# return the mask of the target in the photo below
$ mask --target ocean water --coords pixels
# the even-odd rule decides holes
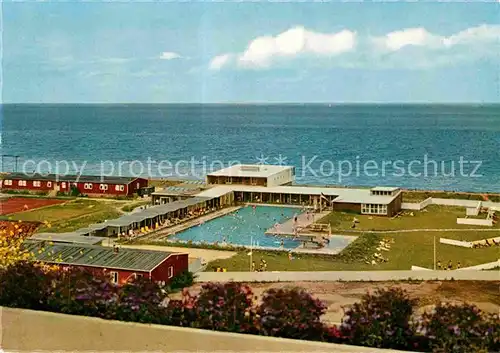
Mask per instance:
[[[176,176],[200,179],[207,172],[228,165],[232,162],[282,164],[295,165],[297,183],[309,184],[362,185],[384,185],[441,190],[482,191],[500,191],[500,105],[197,105],[4,105],[1,112],[2,118],[1,153],[5,155],[19,155],[17,170],[71,173],[129,175],[138,174],[167,177]],[[2,171],[13,171],[16,167],[13,158],[4,157]]]
[[[301,242],[288,238],[277,237],[265,234],[265,231],[277,223],[282,223],[292,218],[299,211],[295,208],[258,206],[254,209],[251,207],[245,207],[235,212],[202,224],[188,229],[168,238],[172,240],[178,240],[198,242],[204,241],[210,243],[221,242],[225,241],[230,244],[245,246],[250,246],[253,240],[255,246],[259,246],[277,248],[281,248],[281,240],[283,240],[285,249],[290,249],[297,248]]]

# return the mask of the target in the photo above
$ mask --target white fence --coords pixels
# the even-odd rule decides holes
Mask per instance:
[[[466,211],[466,215],[469,216],[478,216],[480,212],[482,206],[482,202],[480,200],[475,208],[467,208]]]
[[[412,266],[411,269],[413,271],[433,271],[430,269],[417,266]]]
[[[421,208],[420,203],[402,203],[401,207],[402,207],[403,210],[421,210]]]
[[[429,197],[425,200],[419,203],[402,203],[402,209],[409,210],[421,210],[433,203],[433,199]]]
[[[466,270],[487,270],[496,268],[500,268],[500,258],[499,260],[492,262],[474,266],[464,268],[460,269],[461,271]]]
[[[489,219],[483,219],[465,218],[457,218],[457,224],[468,225],[488,226],[493,226],[493,220]]]
[[[430,197],[425,200],[419,203],[410,203],[406,202],[402,203],[402,209],[407,210],[421,210],[425,208],[429,205],[453,206],[458,207],[463,207],[467,208],[467,215],[475,215],[479,214],[481,207],[494,208],[500,208],[500,203],[479,201],[475,200],[448,199],[438,198],[434,198]],[[471,212],[471,214],[468,213]]]
[[[468,248],[472,248],[473,246],[474,245],[470,242],[466,241],[460,241],[451,239],[441,238],[439,239],[440,243],[445,244],[459,246]]]

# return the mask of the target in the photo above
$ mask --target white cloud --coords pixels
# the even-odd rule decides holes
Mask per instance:
[[[346,30],[336,33],[327,34],[319,33],[307,30],[303,27],[294,27],[276,36],[265,36],[254,39],[243,53],[239,55],[239,61],[240,65],[248,67],[265,67],[270,65],[274,59],[285,58],[292,58],[299,55],[310,54],[318,56],[333,56],[354,50],[356,39],[356,33]]]
[[[467,45],[471,46],[478,45],[485,45],[500,41],[500,26],[496,25],[481,25],[481,26],[469,28],[449,36],[445,36],[433,34],[427,31],[423,28],[412,28],[391,32],[380,38],[375,38],[374,42],[379,45],[382,43],[386,49],[393,51],[397,51],[405,47],[410,46],[422,47],[425,49],[444,49],[459,45]]]
[[[445,45],[449,46],[467,44],[494,43],[500,44],[500,25],[481,25],[481,26],[470,28],[459,32],[444,39]]]
[[[383,43],[387,49],[392,51],[396,51],[408,46],[431,46],[440,44],[440,37],[435,36],[428,32],[423,28],[409,28],[403,30],[391,32],[386,35],[383,39]]]
[[[301,26],[295,27],[275,36],[262,36],[254,39],[248,43],[245,50],[238,54],[225,54],[214,57],[210,64],[211,70],[218,70],[231,66],[243,69],[250,68],[270,68],[277,65],[283,65],[288,60],[300,57],[306,57],[310,59],[323,59],[320,63],[338,67],[361,68],[395,68],[420,69],[451,65],[458,63],[469,62],[483,58],[497,58],[500,51],[500,25],[484,25],[473,27],[448,35],[432,33],[424,28],[406,28],[394,31],[378,37],[360,36],[355,32],[347,29],[336,33],[321,33],[308,30]]]
[[[209,65],[209,69],[214,70],[219,70],[223,67],[230,63],[230,62],[232,58],[232,54],[224,54],[217,56],[212,59]]]
[[[179,54],[174,52],[163,52],[160,57],[160,59],[167,60],[169,60],[181,58],[183,57]]]

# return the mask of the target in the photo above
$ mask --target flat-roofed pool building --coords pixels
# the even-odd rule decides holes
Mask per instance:
[[[324,187],[286,186],[267,187],[261,186],[239,185],[225,185],[211,188],[200,193],[196,197],[219,197],[233,195],[235,203],[256,203],[311,206],[315,208],[329,208],[339,211],[346,211],[364,214],[387,216],[392,216],[401,211],[402,193],[399,188],[384,188],[378,187],[371,189],[336,188]]]
[[[10,173],[3,178],[0,182],[0,189],[5,190],[22,190],[34,192],[49,192],[53,191],[60,192],[70,192],[72,188],[77,188],[83,194],[95,196],[109,195],[114,196],[131,196],[148,187],[148,180],[143,178],[129,177],[98,176],[76,175],[64,175],[29,173]]]
[[[239,164],[207,174],[206,179],[207,184],[232,184],[249,185],[270,187],[284,185],[291,185],[295,179],[295,168],[291,166],[265,165],[245,165]]]
[[[115,248],[91,245],[56,243],[45,241],[33,241],[29,240],[24,243],[28,251],[33,253],[35,261],[51,264],[56,264],[65,267],[76,267],[88,269],[94,273],[104,273],[109,275],[113,283],[121,285],[134,278],[143,276],[157,282],[170,282],[174,277],[189,269],[189,261],[187,253],[168,252],[126,248]]]

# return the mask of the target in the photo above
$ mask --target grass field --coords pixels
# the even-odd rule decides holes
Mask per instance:
[[[406,215],[393,219],[389,217],[362,215],[350,213],[338,212],[334,212],[316,222],[321,223],[330,223],[333,230],[351,230],[352,221],[355,216],[361,222],[356,226],[356,230],[366,230],[381,231],[411,229],[464,229],[481,228],[488,229],[491,227],[487,227],[464,225],[458,225],[456,222],[457,217],[465,217],[465,208],[459,207],[452,207],[432,205],[421,211],[413,211],[414,216],[409,215],[410,211],[405,212]],[[500,224],[497,223],[494,227],[500,229]]]
[[[38,231],[65,232],[72,231],[86,226],[93,223],[101,222],[105,220],[119,217],[122,213],[118,210],[125,204],[123,202],[115,201],[102,201],[82,199],[78,199],[59,205],[53,206],[31,211],[12,214],[9,218],[17,220],[47,222],[50,224],[50,228],[46,226],[42,226]]]
[[[254,251],[254,261],[258,262],[261,258],[267,261],[269,271],[373,270],[410,270],[412,265],[429,268],[433,268],[433,244],[436,237],[436,249],[437,259],[444,265],[451,261],[455,267],[459,261],[462,268],[498,260],[500,256],[500,247],[472,249],[443,244],[439,243],[439,238],[444,238],[467,241],[471,241],[500,236],[500,228],[498,223],[493,230],[499,230],[485,232],[465,229],[492,229],[488,227],[469,226],[456,224],[456,218],[464,216],[465,208],[436,206],[432,205],[422,212],[414,212],[414,216],[405,216],[394,219],[386,217],[375,217],[350,213],[334,212],[317,222],[322,223],[331,223],[334,232],[345,234],[350,228],[354,217],[361,221],[355,230],[375,231],[378,233],[359,233],[359,237],[339,255],[328,257],[321,257],[310,255],[300,255],[291,262],[286,254],[263,252]],[[230,271],[249,271],[249,258],[246,252],[241,252],[232,258],[209,263],[208,272],[215,266],[225,267]],[[365,263],[373,258],[378,242],[385,237],[395,239],[389,251],[382,251],[383,257],[387,258],[388,262],[373,265]],[[398,231],[416,228],[417,232],[410,232],[383,233],[385,231]],[[422,229],[452,229],[452,231],[429,232]]]
[[[257,265],[262,258],[268,262],[268,271],[332,271],[355,270],[410,270],[412,265],[429,268],[433,268],[433,245],[434,237],[433,233],[423,232],[415,233],[400,233],[389,236],[395,240],[388,252],[383,251],[383,256],[390,261],[375,265],[366,264],[362,257],[369,256],[376,252],[375,247],[367,245],[360,246],[356,243],[362,241],[367,234],[361,236],[344,251],[348,253],[353,245],[359,247],[357,256],[350,257],[350,253],[332,257],[308,255],[297,255],[295,260],[290,261],[287,254],[254,251],[253,258]],[[500,247],[472,249],[443,244],[439,243],[440,234],[436,234],[436,249],[437,259],[444,265],[451,261],[455,267],[458,261],[462,267],[466,267],[494,261],[500,259]],[[249,257],[246,251],[237,253],[234,257],[224,260],[218,260],[209,264],[207,271],[212,271],[214,266],[224,267],[229,271],[249,271]],[[474,240],[483,239],[487,233],[477,233],[465,235],[466,240]],[[462,234],[453,234],[446,234],[446,238],[459,240],[464,238]]]

